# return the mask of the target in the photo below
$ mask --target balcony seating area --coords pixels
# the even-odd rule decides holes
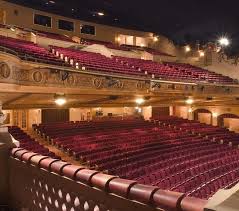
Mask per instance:
[[[213,195],[218,189],[231,187],[239,181],[239,164],[238,135],[230,132],[226,129],[215,127],[200,123],[196,121],[191,121],[175,117],[162,117],[150,122],[141,120],[89,122],[72,122],[53,124],[42,124],[34,127],[38,132],[49,139],[52,144],[78,159],[99,170],[107,170],[110,174],[119,176],[126,179],[135,180],[143,184],[157,186],[162,189],[183,192],[198,198],[207,199]]]
[[[40,144],[34,139],[32,138],[26,133],[18,127],[17,126],[13,126],[8,128],[9,132],[14,138],[20,142],[20,147],[33,152],[38,153],[42,155],[47,156],[54,158],[60,159],[60,157],[56,156],[55,153],[51,152],[47,148]]]
[[[130,75],[134,75],[141,76],[145,75],[144,73],[134,68],[134,67],[118,63],[114,60],[103,55],[99,53],[90,52],[71,49],[52,46],[51,45],[52,52],[60,55],[61,54],[62,54],[70,60],[68,61],[73,60],[74,67],[75,66],[79,66],[76,64],[83,66],[87,69],[92,69],[98,71],[110,73],[126,74]]]
[[[12,50],[17,53],[16,55],[22,59],[25,60],[36,62],[45,63],[55,65],[66,66],[70,66],[70,65],[61,60],[51,53],[46,49],[35,44],[31,42],[13,38],[2,36],[0,36],[0,46],[4,47],[8,49]]]
[[[62,59],[67,58],[70,64],[76,66],[79,70],[79,65],[84,67],[87,69],[93,69],[97,71],[101,71],[111,73],[134,75],[147,77],[151,76],[154,78],[165,80],[196,82],[219,83],[226,84],[230,84],[237,83],[231,78],[223,75],[208,71],[204,69],[192,66],[188,64],[172,63],[168,63],[162,64],[149,60],[145,60],[139,59],[114,56],[111,58],[105,56],[99,53],[89,52],[53,46],[50,46],[52,52],[59,56],[63,55]]]
[[[156,79],[157,78],[167,80],[187,81],[196,82],[222,83],[236,83],[232,78],[219,74],[197,67],[188,64],[176,63],[166,63],[160,64],[160,63],[149,60],[144,60],[140,59],[130,58],[115,56],[114,59],[120,63],[123,63],[132,66],[145,72],[145,71],[149,74],[154,74]]]
[[[125,74],[133,76],[154,78],[164,80],[181,81],[192,82],[229,84],[239,83],[229,77],[197,67],[188,64],[174,63],[160,63],[149,60],[130,58],[117,56],[107,57],[99,53],[90,52],[65,48],[50,46],[51,52],[46,49],[35,44],[34,43],[18,39],[8,37],[0,36],[0,49],[7,51],[7,50],[12,51],[19,57],[24,60],[63,66],[71,67],[72,65],[78,69],[83,66],[86,69],[107,73]],[[129,50],[128,46],[117,46],[109,42],[95,41],[94,42],[105,45],[107,47],[122,50]],[[61,39],[60,37],[66,41],[70,39],[66,37],[50,33],[49,34],[45,33],[46,37],[57,39]],[[150,48],[145,48],[146,51],[150,51],[153,55],[158,52]],[[90,40],[83,40],[85,44],[94,43]],[[163,55],[160,51],[158,53]],[[64,58],[67,57],[67,60]]]

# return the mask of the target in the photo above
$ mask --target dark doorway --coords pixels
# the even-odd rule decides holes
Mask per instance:
[[[64,122],[69,121],[69,109],[42,109],[42,123],[46,123],[59,122]]]
[[[158,118],[160,116],[168,116],[170,115],[170,111],[169,107],[152,107],[152,118]]]

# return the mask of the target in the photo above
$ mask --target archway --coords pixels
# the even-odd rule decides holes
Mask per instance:
[[[227,118],[235,119],[239,119],[239,116],[235,114],[227,113],[219,115],[217,119],[218,125],[220,127],[225,127],[225,124],[224,119]]]
[[[206,109],[197,109],[193,111],[193,116],[195,121],[196,120],[204,123],[211,124],[212,124],[213,117],[212,116],[212,112]],[[202,115],[200,117],[200,114],[206,114],[202,117]],[[208,120],[209,117],[209,122]]]

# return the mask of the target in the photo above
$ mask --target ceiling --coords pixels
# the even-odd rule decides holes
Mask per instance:
[[[72,17],[78,19],[88,20],[93,22],[102,23],[134,29],[149,31],[165,35],[180,44],[191,43],[195,43],[198,39],[201,43],[208,41],[216,41],[218,37],[227,34],[233,41],[232,49],[239,49],[239,17],[238,8],[239,4],[237,0],[229,0],[225,2],[214,0],[160,0],[151,0],[147,1],[139,0],[122,0],[118,1],[108,0],[28,0],[8,0],[8,1],[34,8],[62,15],[66,17]],[[97,12],[104,12],[105,16],[101,16],[97,15]]]
[[[182,94],[163,94],[163,93],[156,96],[152,96],[148,98],[144,96],[134,95],[116,96],[89,94],[70,94],[66,95],[67,103],[62,107],[66,108],[89,107],[135,107],[136,105],[135,100],[138,98],[145,98],[144,106],[156,106],[169,105],[173,104],[176,105],[186,105],[185,103],[186,97]],[[39,108],[58,108],[54,101],[54,94],[38,93],[8,93],[0,92],[0,98],[3,104],[3,109],[16,109]],[[239,105],[239,101],[235,100],[235,97],[221,97],[219,96],[209,100],[202,96],[193,96],[194,101],[194,105],[214,106],[219,105]]]

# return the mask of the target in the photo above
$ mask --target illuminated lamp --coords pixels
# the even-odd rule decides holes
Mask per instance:
[[[189,104],[190,105],[194,103],[194,100],[190,98],[185,101],[187,103],[185,104]]]
[[[64,105],[66,103],[66,99],[65,94],[56,94],[54,98],[56,99],[54,100],[57,105],[60,106]]]
[[[143,98],[139,98],[135,100],[136,104],[140,105],[141,104],[145,102],[145,100]]]

